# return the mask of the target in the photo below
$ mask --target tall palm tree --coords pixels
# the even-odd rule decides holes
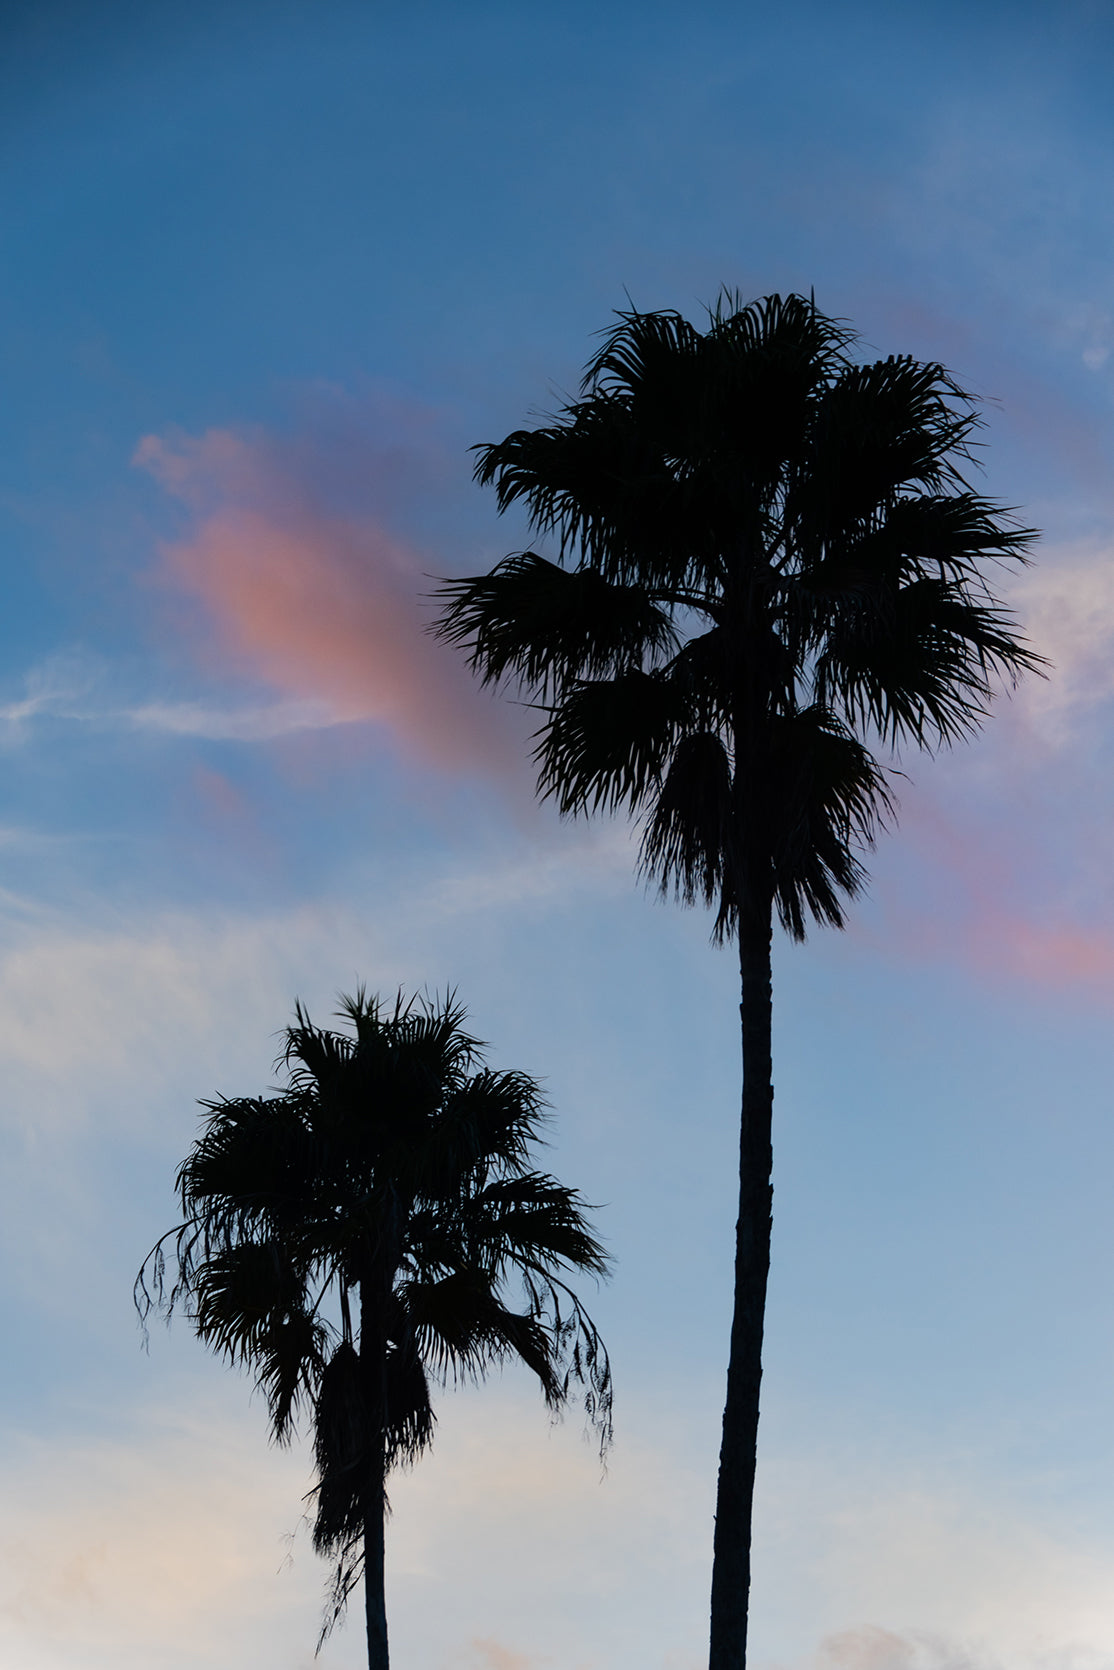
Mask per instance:
[[[702,331],[674,312],[623,312],[587,369],[580,396],[545,425],[478,448],[477,480],[495,487],[499,511],[523,505],[534,531],[554,541],[556,561],[531,550],[508,556],[488,574],[445,583],[440,635],[465,647],[485,683],[515,682],[541,710],[536,750],[540,792],[569,815],[626,808],[642,821],[641,869],[666,892],[713,908],[715,936],[738,941],[744,1066],[734,1304],[715,1527],[710,1659],[712,1670],[742,1670],[745,1660],[762,1339],[771,1231],[771,944],[774,913],[792,939],[802,939],[809,919],[838,926],[865,878],[860,856],[893,809],[881,755],[906,742],[927,748],[968,735],[982,720],[994,685],[1036,665],[984,578],[987,562],[1022,558],[1032,536],[970,486],[976,408],[943,367],[901,357],[856,364],[852,331],[801,296],[769,296],[748,305],[725,293]]]
[[[610,1438],[611,1386],[607,1353],[594,1325],[563,1276],[569,1270],[604,1276],[608,1259],[587,1224],[581,1196],[529,1167],[546,1106],[537,1081],[520,1072],[491,1070],[454,999],[382,1003],[361,991],[341,1005],[350,1033],[315,1028],[299,1004],[282,1056],[290,1082],[274,1097],[208,1101],[205,1128],[176,1177],[183,1219],[150,1253],[136,1284],[141,1313],[183,1305],[199,1338],[233,1362],[251,1368],[266,1399],[274,1438],[287,1443],[301,1405],[311,1412],[317,1476],[313,1546],[337,1562],[322,1641],[363,1575],[370,1670],[389,1670],[384,1578],[385,1483],[393,1466],[413,1461],[432,1441],[431,1380],[481,1377],[490,1366],[516,1357],[532,1370],[552,1411],[562,1408],[576,1379],[603,1446]]]

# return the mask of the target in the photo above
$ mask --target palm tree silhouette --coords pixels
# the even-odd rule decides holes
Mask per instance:
[[[1038,666],[985,581],[986,562],[1022,558],[1032,537],[969,485],[976,406],[942,367],[899,356],[860,365],[849,356],[855,334],[798,294],[745,304],[725,291],[703,332],[674,312],[622,312],[587,369],[580,395],[545,425],[478,448],[477,480],[494,485],[500,512],[522,503],[534,531],[556,541],[556,562],[530,550],[507,557],[488,574],[444,583],[439,635],[464,646],[485,683],[517,682],[543,713],[535,741],[540,791],[568,815],[627,808],[642,820],[641,870],[666,893],[713,908],[715,937],[738,941],[744,1066],[734,1304],[715,1525],[710,1661],[712,1670],[742,1670],[745,1660],[761,1353],[771,1227],[771,945],[774,911],[792,939],[803,939],[808,920],[842,926],[845,902],[866,880],[859,856],[893,809],[878,751],[950,743],[978,728],[996,681]]]
[[[606,1274],[606,1253],[588,1228],[581,1197],[529,1165],[546,1107],[537,1081],[523,1073],[486,1068],[480,1043],[464,1031],[465,1012],[450,995],[442,1002],[397,999],[389,1009],[362,991],[341,1001],[351,1032],[318,1029],[299,1005],[283,1051],[289,1086],[274,1097],[208,1101],[205,1128],[176,1177],[184,1221],[156,1244],[136,1282],[140,1314],[184,1306],[198,1336],[219,1353],[255,1372],[277,1441],[289,1442],[300,1406],[311,1411],[316,1465],[314,1548],[337,1562],[320,1645],[364,1577],[369,1670],[389,1667],[384,1584],[385,1482],[393,1466],[413,1461],[433,1440],[430,1380],[482,1377],[491,1365],[517,1358],[535,1372],[550,1410],[558,1411],[577,1380],[603,1448],[610,1439],[611,1385],[607,1349],[563,1273]]]

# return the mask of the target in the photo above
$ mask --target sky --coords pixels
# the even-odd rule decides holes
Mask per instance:
[[[394,1654],[410,1670],[697,1670],[704,1655],[715,1469],[727,1342],[739,1069],[735,977],[704,916],[647,897],[621,823],[563,824],[533,797],[527,711],[485,691],[427,631],[436,577],[483,571],[527,537],[472,481],[469,450],[559,407],[617,308],[675,307],[697,320],[718,294],[802,290],[859,330],[863,358],[901,351],[945,363],[984,403],[984,490],[1042,533],[1032,568],[999,581],[1050,673],[999,702],[981,737],[955,754],[901,759],[899,828],[882,839],[848,929],[775,951],[775,1226],[755,1528],[751,1658],[757,1670],[1114,1670],[1114,1147],[1108,1054],[1114,989],[1114,407],[1114,6],[1103,0],[1042,4],[501,4],[5,2],[0,19],[0,1045],[6,1089],[0,1107],[0,1660],[32,1670],[309,1670],[327,1581],[306,1533],[307,1448],[274,1449],[248,1382],[207,1355],[181,1323],[142,1340],[130,1299],[135,1269],[174,1216],[173,1175],[198,1130],[199,1098],[262,1092],[296,998],[326,1022],[341,991],[458,990],[494,1062],[541,1076],[554,1111],[546,1163],[595,1204],[616,1274],[590,1301],[615,1364],[617,1438],[604,1475],[575,1414],[553,1428],[525,1372],[441,1395],[435,1449],[392,1487],[387,1592]],[[356,1670],[363,1652],[358,1615],[324,1647],[322,1666]]]

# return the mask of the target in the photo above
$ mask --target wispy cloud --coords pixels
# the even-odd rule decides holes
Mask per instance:
[[[25,695],[0,706],[0,736],[10,747],[27,741],[37,721],[71,722],[97,729],[132,729],[200,739],[256,742],[335,725],[345,721],[327,701],[309,699],[240,704],[198,700],[148,700],[130,704],[113,702],[107,692],[111,669],[96,658],[76,653],[51,656],[25,674]]]
[[[221,741],[264,741],[305,731],[320,729],[343,722],[324,701],[285,701],[246,707],[221,707],[201,702],[152,702],[107,713],[103,718],[125,722],[139,729],[164,732],[171,735]]]
[[[0,705],[0,736],[10,743],[23,740],[30,721],[48,717],[70,718],[79,716],[100,675],[101,668],[85,655],[61,653],[49,657],[31,669],[25,676],[25,692],[22,698]]]
[[[1047,679],[1026,679],[1019,692],[1018,711],[1030,727],[1034,739],[1051,748],[1066,749],[1078,741],[1089,720],[1114,699],[1114,547],[1106,541],[1041,552],[1041,561],[1022,573],[1013,584],[1012,596],[1032,643],[1051,663]]]

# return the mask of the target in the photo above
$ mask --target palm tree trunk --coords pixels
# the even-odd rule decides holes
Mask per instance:
[[[745,1670],[750,1572],[752,1504],[756,1464],[762,1343],[772,1224],[772,1138],[771,975],[772,901],[768,895],[743,912],[739,928],[743,1073],[739,1209],[736,1234],[734,1303],[717,1495],[711,1604],[710,1670]]]
[[[365,1518],[364,1553],[365,1606],[369,1670],[389,1670],[389,1659],[385,1597],[385,1513],[381,1486],[379,1511],[371,1508]]]
[[[371,1277],[361,1282],[360,1358],[370,1427],[369,1446],[363,1496],[365,1611],[369,1670],[390,1670],[385,1599],[385,1452],[386,1402],[385,1371],[387,1342],[383,1319],[382,1284]]]

